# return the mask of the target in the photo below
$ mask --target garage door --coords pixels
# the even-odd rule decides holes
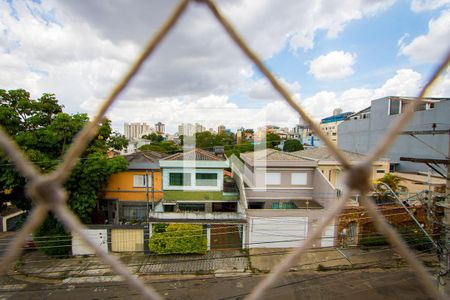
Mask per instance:
[[[333,247],[334,245],[334,236],[335,228],[334,224],[331,224],[326,227],[322,235],[321,247]]]
[[[287,248],[296,247],[307,237],[308,221],[308,217],[273,217],[269,218],[265,217],[251,217],[250,219],[249,238],[249,248]]]

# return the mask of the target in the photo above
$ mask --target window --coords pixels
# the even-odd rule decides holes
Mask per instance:
[[[133,187],[146,187],[146,183],[147,175],[134,175],[133,180]],[[149,188],[151,185],[151,178],[149,178]]]
[[[122,218],[128,221],[137,220],[141,221],[145,221],[147,217],[147,210],[146,206],[136,206],[126,205],[122,207]]]
[[[249,202],[248,205],[249,205],[249,209],[264,209],[265,204],[263,203],[265,202]]]
[[[174,186],[190,186],[191,184],[191,174],[189,173],[169,173],[169,185]]]
[[[291,184],[294,185],[306,185],[307,183],[307,173],[292,173],[291,176]]]
[[[205,204],[201,203],[178,203],[178,207],[180,211],[205,211]]]
[[[296,209],[297,207],[294,203],[290,202],[273,202],[271,208],[274,209]]]
[[[165,212],[174,212],[175,205],[169,205],[165,204],[163,205],[164,211]]]
[[[401,113],[401,101],[397,99],[390,99],[389,106],[389,115],[396,115]]]
[[[217,186],[217,174],[215,173],[197,173],[196,176],[196,186]]]
[[[281,183],[281,174],[279,173],[266,173],[265,176],[265,181],[267,185],[280,185]]]

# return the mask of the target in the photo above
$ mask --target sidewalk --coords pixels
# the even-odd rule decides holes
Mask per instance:
[[[165,278],[202,275],[219,277],[230,276],[241,276],[248,275],[252,272],[265,273],[273,269],[284,257],[287,253],[288,249],[250,249],[249,254],[239,251],[211,251],[204,255],[177,255],[155,256],[142,253],[109,253],[115,256],[137,276],[148,278]],[[95,282],[118,281],[122,280],[111,269],[95,256],[73,257],[61,259],[48,257],[36,251],[25,253],[14,267],[12,275],[20,275],[32,280],[52,280],[66,282]],[[374,249],[369,251],[358,249],[342,249],[331,248],[310,250],[299,258],[297,265],[290,271],[318,271],[369,268],[389,268],[405,266],[404,261],[390,249]],[[433,254],[424,261],[427,266],[437,266],[437,261]]]
[[[351,269],[372,267],[385,268],[390,268],[404,266],[405,262],[391,249],[387,248],[383,249],[378,249],[364,250],[357,248],[346,249],[330,248],[320,249],[311,249],[300,256],[295,266],[291,268],[291,271],[308,270],[316,270],[320,271],[333,270]],[[287,249],[271,249],[250,249],[250,262],[252,270],[256,272],[268,272],[281,262],[287,253]],[[421,258],[427,266],[437,266],[438,262],[435,255],[429,255],[432,257]]]
[[[242,275],[249,271],[249,262],[246,253],[239,251],[211,251],[204,255],[176,255],[154,256],[141,253],[109,253],[116,257],[125,265],[129,268],[131,272],[137,276],[160,275],[212,275],[218,277],[225,276]],[[33,251],[25,254],[16,264],[13,269],[15,274],[26,276],[29,278],[53,280],[60,280],[74,282],[88,282],[119,281],[120,277],[115,274],[110,267],[102,262],[101,259],[95,256],[84,256],[65,258],[64,259],[48,257],[37,251]]]

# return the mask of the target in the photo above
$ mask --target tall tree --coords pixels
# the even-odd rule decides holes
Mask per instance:
[[[301,142],[299,140],[293,139],[289,139],[285,141],[283,147],[283,151],[288,152],[292,152],[296,151],[303,150],[303,146]]]
[[[29,93],[23,89],[8,91],[0,90],[0,124],[17,144],[21,147],[25,154],[43,173],[47,173],[55,169],[64,154],[70,146],[75,136],[89,120],[87,114],[77,114],[71,115],[62,112],[63,108],[53,94],[45,94],[37,99],[31,99]],[[111,128],[109,120],[105,119],[101,122],[98,134],[90,143],[78,162],[65,186],[68,192],[68,204],[84,222],[90,222],[91,213],[96,206],[98,192],[106,182],[109,176],[127,168],[127,161],[122,157],[107,159],[106,153],[110,146],[121,148],[124,145],[116,142],[117,134],[113,134]],[[25,193],[26,180],[18,174],[14,166],[4,154],[0,152],[0,192],[0,201],[8,201],[22,209],[29,210],[32,205]]]
[[[272,133],[268,133],[267,132],[266,137],[267,148],[273,148],[279,144],[281,140],[280,136],[276,134]]]

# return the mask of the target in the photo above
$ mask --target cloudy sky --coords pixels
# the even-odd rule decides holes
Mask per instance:
[[[383,0],[330,0],[326,1],[272,0],[224,0],[217,2],[225,15],[306,110],[316,119],[330,115],[335,107],[340,107],[345,111],[357,111],[369,105],[370,100],[389,95],[414,96],[450,46],[450,0],[421,0],[405,1]],[[55,94],[69,113],[84,112],[93,115],[100,102],[120,78],[140,50],[174,7],[176,1],[119,0],[103,1],[54,0],[28,1],[14,0],[0,1],[0,89],[25,88],[36,98],[45,92]],[[187,12],[137,76],[108,113],[116,129],[122,130],[124,122],[144,121],[151,124],[162,121],[170,132],[176,131],[176,126],[182,122],[199,122],[209,127],[216,127],[220,122],[233,129],[240,127],[257,127],[263,122],[291,127],[298,123],[298,117],[271,88],[265,79],[233,44],[203,5],[191,2]],[[447,71],[433,92],[433,96],[450,96],[450,70]]]

